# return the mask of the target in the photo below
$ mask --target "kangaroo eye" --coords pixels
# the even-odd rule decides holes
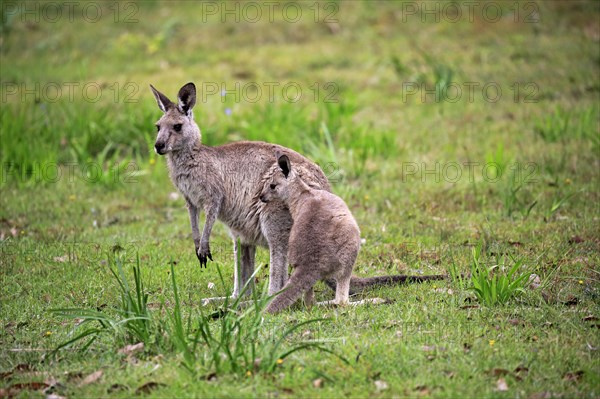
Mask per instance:
[[[156,125],[157,132],[160,131],[160,126],[158,125]]]
[[[182,124],[175,124],[173,127],[176,132],[180,132],[182,127]]]
[[[276,188],[276,184],[270,184],[270,189],[273,190]]]

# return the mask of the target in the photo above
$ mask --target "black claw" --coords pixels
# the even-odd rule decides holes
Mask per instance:
[[[207,266],[208,259],[211,259],[209,260],[213,261],[210,251],[205,255],[199,253],[198,248],[196,248],[196,255],[199,261],[201,269],[202,267],[206,268]]]

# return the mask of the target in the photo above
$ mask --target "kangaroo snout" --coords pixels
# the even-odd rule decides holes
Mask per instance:
[[[156,142],[154,147],[157,154],[161,155],[165,154],[165,143],[163,142]]]

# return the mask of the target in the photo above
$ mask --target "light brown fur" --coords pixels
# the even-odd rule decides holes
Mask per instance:
[[[295,168],[287,155],[279,155],[278,161],[281,171],[275,174],[266,182],[261,195],[261,200],[267,203],[281,199],[289,208],[293,220],[293,224],[290,235],[288,258],[294,270],[282,293],[275,297],[266,310],[272,313],[279,312],[294,303],[302,294],[306,294],[307,302],[312,302],[312,288],[316,281],[331,278],[337,282],[334,304],[347,304],[349,300],[349,291],[352,272],[360,247],[360,233],[358,225],[344,201],[330,192],[309,187],[295,171]]]

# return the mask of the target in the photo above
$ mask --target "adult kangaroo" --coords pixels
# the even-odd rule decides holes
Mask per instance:
[[[202,268],[212,258],[209,242],[212,229],[217,218],[229,228],[234,244],[234,287],[233,296],[237,297],[254,271],[255,250],[257,245],[268,247],[270,252],[270,277],[268,293],[272,295],[280,291],[288,281],[288,244],[292,222],[289,210],[279,199],[264,203],[259,199],[265,182],[280,170],[273,153],[285,154],[294,165],[295,172],[310,188],[331,191],[329,183],[322,170],[314,163],[293,150],[275,144],[243,141],[212,147],[201,144],[201,132],[193,117],[192,110],[196,102],[196,86],[192,83],[187,83],[179,90],[177,103],[173,103],[170,99],[150,85],[159,107],[164,114],[156,123],[157,135],[155,150],[159,155],[166,155],[170,178],[185,199],[189,214],[196,254]],[[351,277],[350,293],[373,285],[403,283],[445,278],[445,276],[383,276],[367,278]],[[201,235],[198,226],[198,209],[204,209],[206,219]],[[238,265],[238,251],[241,251],[241,261]]]
[[[293,150],[275,144],[243,141],[212,147],[201,144],[201,132],[194,120],[192,110],[196,102],[196,86],[192,83],[188,83],[179,90],[177,105],[150,85],[159,107],[165,114],[156,122],[157,136],[154,150],[161,155],[166,155],[171,180],[185,198],[189,214],[196,254],[201,266],[206,266],[208,260],[212,260],[209,242],[211,232],[216,219],[221,220],[229,229],[234,242],[235,276],[233,296],[237,296],[254,271],[255,250],[257,245],[268,246],[270,253],[270,269],[269,294],[273,294],[282,289],[288,278],[288,242],[292,221],[289,211],[280,200],[265,204],[259,200],[263,182],[279,169],[272,155],[278,151],[287,155],[294,162],[298,173],[311,187],[330,191],[330,185],[322,170],[314,163]],[[198,209],[203,209],[206,216],[205,224],[201,235],[198,226]],[[238,265],[238,250],[241,251],[241,264]]]

